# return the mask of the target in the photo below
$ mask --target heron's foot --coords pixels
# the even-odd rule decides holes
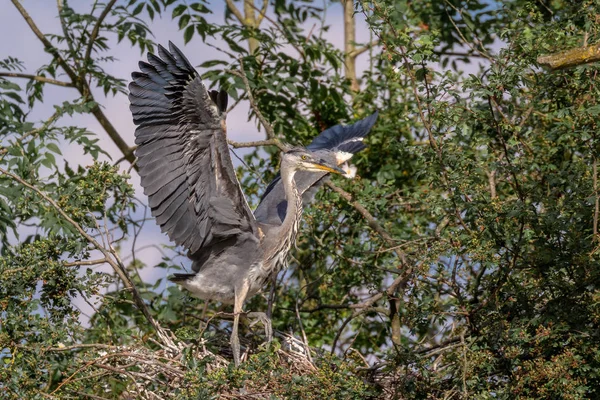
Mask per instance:
[[[263,324],[265,330],[265,334],[268,345],[272,342],[273,333],[271,321],[264,312],[250,312],[246,314],[247,318],[251,320],[250,327],[251,327],[260,322]]]

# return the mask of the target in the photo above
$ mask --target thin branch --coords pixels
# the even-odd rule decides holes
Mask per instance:
[[[5,175],[38,194],[43,199],[47,202],[93,246],[102,253],[115,272],[131,293],[135,303],[145,317],[152,326],[163,343],[168,348],[174,349],[176,346],[164,330],[152,316],[134,284],[131,280],[123,264],[114,250],[110,251],[104,247],[91,236],[58,205],[55,201],[40,190],[16,175],[6,170],[0,168],[0,173]]]
[[[119,347],[112,345],[103,344],[95,343],[89,344],[81,343],[83,344],[70,345],[72,346],[55,347],[45,348],[44,351],[59,352],[82,349],[87,348],[93,348],[112,349],[116,349]]]
[[[73,58],[75,58],[76,53],[71,41],[71,38],[68,33],[69,33],[63,17],[62,15],[63,11],[63,0],[57,0],[57,5],[59,16],[59,18],[64,37],[68,47],[71,53]]]
[[[252,93],[250,85],[244,69],[243,61],[240,57],[239,61],[240,67],[240,71],[232,70],[225,71],[241,78],[245,84],[247,96],[251,106],[265,130],[267,135],[267,139],[275,139],[275,133],[271,125],[265,118],[259,108],[256,102]]]
[[[382,298],[385,295],[392,296],[399,287],[404,287],[408,281],[409,278],[412,273],[412,268],[410,268],[401,276],[397,277],[387,289],[372,296],[363,302],[351,305],[349,307],[355,309],[351,315],[345,320],[344,320],[333,341],[331,353],[334,352],[342,332],[349,322],[353,319],[370,310],[372,305]]]
[[[350,56],[355,58],[374,47],[378,46],[379,44],[379,40],[376,40],[372,42],[367,44],[366,45],[359,48],[355,48],[354,50],[349,53]]]
[[[600,211],[600,199],[598,193],[598,188],[597,165],[597,160],[594,156],[593,167],[593,188],[595,199],[594,215],[593,222],[593,236],[595,241],[597,239],[598,231],[598,222]]]
[[[108,2],[103,11],[100,15],[92,31],[89,39],[88,46],[85,53],[83,61],[84,69],[81,71],[85,71],[85,66],[90,58],[93,49],[93,45],[100,31],[101,25],[116,2],[116,0],[112,0]]]
[[[91,260],[80,261],[70,262],[64,262],[63,265],[67,267],[88,265],[96,265],[103,264],[108,262],[107,258],[101,258],[103,259]]]
[[[49,52],[56,58],[59,64],[64,69],[67,74],[71,79],[73,83],[77,83],[77,75],[75,72],[61,56],[58,50],[39,29],[28,13],[18,0],[11,0],[13,4],[17,9],[23,17],[33,32],[38,38]]]
[[[281,26],[278,22],[274,20],[267,15],[262,13],[263,18],[270,22],[283,36],[287,38],[290,36],[288,31],[287,31],[285,26]],[[295,42],[290,40],[287,44],[291,45],[301,56],[305,61],[305,54],[302,48],[298,46]],[[248,5],[256,11],[261,12],[252,2],[249,2]]]
[[[476,48],[471,42],[466,39],[450,14],[446,8],[446,13],[448,18],[465,45],[471,49],[472,51],[476,52],[481,56],[488,60],[492,63],[494,63],[494,59],[484,52],[483,46],[481,50]],[[461,9],[459,9],[447,0],[443,1],[456,12],[465,20]]]
[[[39,133],[44,131],[58,119],[61,114],[62,116],[62,111],[58,110],[47,120],[43,123],[41,127],[32,130],[27,132],[20,137],[17,141],[19,144],[23,142],[23,140],[31,136],[36,137]],[[8,149],[7,147],[0,149],[0,157],[7,153]]]
[[[288,150],[287,146],[278,139],[274,138],[275,139],[270,139],[257,141],[245,142],[239,142],[228,140],[229,145],[230,145],[234,148],[259,147],[257,146],[277,146],[280,150],[284,152]]]
[[[110,400],[107,398],[103,397],[87,393],[76,391],[71,392],[75,394],[80,398],[83,397],[88,397],[95,400]]]
[[[325,184],[331,189],[337,193],[343,198],[366,219],[369,226],[377,233],[389,244],[395,247],[392,251],[398,256],[403,266],[407,266],[406,255],[396,247],[397,243],[387,231],[380,225],[372,214],[361,204],[353,199],[352,195],[339,187],[329,180]]]
[[[23,78],[51,84],[64,87],[76,87],[72,83],[68,82],[61,81],[46,77],[37,75],[29,74],[18,73],[8,72],[0,72],[0,76],[9,77]]]

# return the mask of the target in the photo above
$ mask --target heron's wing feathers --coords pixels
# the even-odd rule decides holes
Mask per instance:
[[[356,153],[364,149],[363,139],[370,131],[377,119],[378,111],[370,116],[351,125],[346,126],[337,125],[324,131],[315,138],[307,148],[315,153],[316,157],[339,165],[348,160]],[[275,179],[268,185],[254,214],[257,221],[267,224],[280,224],[285,217],[286,203],[282,184],[279,174]],[[295,176],[298,191],[303,195],[303,203],[308,204],[313,200],[316,193],[326,178],[326,173],[317,172],[299,171]]]
[[[313,141],[306,147],[312,151],[323,149],[354,154],[365,148],[363,138],[368,134],[378,118],[378,111],[371,115],[351,125],[345,126],[341,125],[337,125],[327,129],[313,139]]]
[[[139,62],[141,72],[134,72],[129,95],[134,122],[137,126],[135,133],[136,153],[142,184],[152,212],[161,228],[176,243],[185,247],[193,253],[216,242],[245,232],[256,234],[257,224],[241,190],[230,157],[222,115],[227,106],[226,93],[213,91],[208,92],[197,73],[183,54],[170,42],[169,51],[159,45],[158,56],[148,53],[148,62]]]

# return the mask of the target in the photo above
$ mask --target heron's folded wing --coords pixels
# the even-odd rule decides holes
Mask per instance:
[[[340,165],[347,161],[355,154],[365,148],[363,139],[370,131],[377,119],[378,111],[370,116],[351,125],[337,125],[324,131],[316,137],[307,148],[321,158],[329,162],[334,162]],[[268,185],[254,214],[257,221],[267,224],[280,224],[285,217],[286,205],[285,196],[280,177],[279,175]],[[300,171],[295,174],[295,179],[298,191],[303,195],[303,204],[308,204],[312,201],[317,191],[324,182],[327,173],[319,172]]]
[[[135,132],[136,153],[144,193],[148,196],[152,214],[161,228],[173,241],[194,253],[221,240],[244,233],[251,233],[257,236],[257,224],[242,192],[231,161],[222,116],[226,104],[225,93],[208,92],[199,75],[186,58],[173,44],[169,43],[169,51],[159,45],[158,56],[148,53],[148,62],[139,62],[141,72],[133,72],[129,96],[134,123],[138,125]]]

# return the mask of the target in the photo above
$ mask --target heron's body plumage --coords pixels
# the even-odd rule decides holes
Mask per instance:
[[[344,173],[337,166],[350,155],[364,148],[362,140],[375,122],[376,114],[348,127],[338,126],[326,130],[313,141],[308,149],[300,148],[292,149],[283,155],[279,177],[270,184],[255,212],[251,211],[235,174],[226,138],[225,115],[227,104],[227,93],[207,90],[198,74],[180,50],[171,43],[168,50],[159,45],[158,56],[148,53],[148,62],[139,62],[140,72],[134,72],[129,87],[130,108],[136,125],[135,140],[141,184],[149,200],[148,204],[157,223],[173,242],[187,249],[194,273],[176,274],[170,279],[184,287],[199,298],[234,304],[234,324],[231,338],[235,362],[239,364],[238,318],[245,300],[257,293],[287,265],[287,256],[296,239],[301,219],[303,198],[310,200],[329,172]]]

